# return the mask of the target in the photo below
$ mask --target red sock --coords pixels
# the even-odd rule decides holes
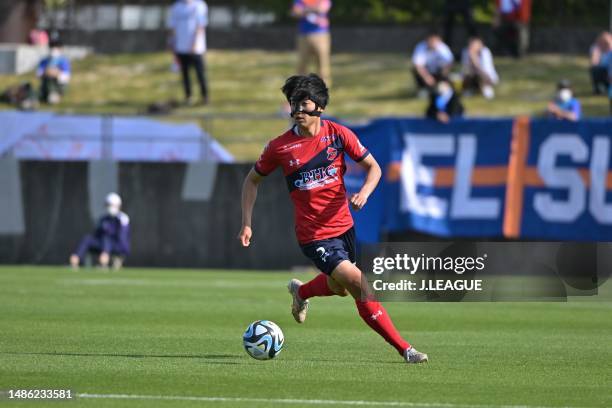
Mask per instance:
[[[335,294],[332,292],[327,283],[327,274],[319,273],[315,278],[308,282],[302,285],[298,290],[298,294],[301,299],[305,300],[312,297],[319,296],[319,297],[326,296],[331,296]]]
[[[405,349],[409,348],[410,344],[403,339],[395,327],[391,319],[384,308],[379,302],[373,301],[367,301],[355,300],[359,314],[368,325],[379,334],[403,356]]]

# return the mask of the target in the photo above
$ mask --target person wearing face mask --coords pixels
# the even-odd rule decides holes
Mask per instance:
[[[461,102],[460,97],[454,90],[450,82],[446,79],[441,79],[437,83],[434,91],[430,93],[430,103],[426,112],[426,117],[443,123],[447,123],[454,117],[458,117],[462,116],[464,112],[464,108]]]
[[[120,196],[114,192],[107,195],[105,202],[107,213],[100,218],[93,234],[86,235],[81,241],[77,249],[70,257],[70,264],[75,270],[79,267],[87,253],[93,253],[98,254],[98,263],[104,268],[108,267],[112,256],[114,257],[113,262],[113,268],[118,269],[122,266],[123,260],[129,253],[130,249],[130,234],[129,217],[121,209],[122,201]]]
[[[37,75],[41,81],[39,96],[40,101],[44,103],[55,104],[59,103],[71,78],[71,68],[69,60],[62,54],[62,43],[58,40],[53,40],[50,44],[50,54],[40,61],[37,71]]]
[[[581,118],[581,104],[573,95],[571,84],[568,80],[563,80],[558,83],[556,96],[548,105],[547,112],[549,117],[560,120],[577,121]]]

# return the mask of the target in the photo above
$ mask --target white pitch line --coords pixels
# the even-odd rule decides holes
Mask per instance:
[[[215,402],[234,402],[282,404],[323,405],[370,406],[391,407],[413,407],[436,408],[577,408],[575,407],[551,407],[519,405],[477,405],[445,403],[425,403],[394,401],[373,401],[351,400],[332,400],[310,399],[292,399],[270,398],[217,397],[189,396],[138,395],[122,394],[94,394],[83,393],[75,395],[81,398],[102,399],[123,399],[146,400],[165,400],[188,401]]]

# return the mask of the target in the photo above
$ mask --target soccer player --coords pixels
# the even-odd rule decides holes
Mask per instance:
[[[362,209],[381,178],[381,170],[375,159],[359,141],[355,134],[345,127],[320,117],[328,102],[329,97],[326,83],[314,73],[307,76],[291,76],[281,88],[291,107],[291,115],[295,123],[291,129],[268,143],[259,159],[244,180],[242,195],[242,227],[238,237],[244,247],[249,246],[252,236],[252,212],[256,199],[259,182],[278,167],[282,168],[295,209],[295,221],[297,238],[303,252],[323,272],[305,284],[294,278],[289,282],[288,289],[293,298],[292,315],[298,323],[304,322],[311,297],[350,294],[355,300],[358,312],[362,319],[399,352],[409,364],[428,361],[427,355],[417,351],[398,333],[384,307],[373,299],[367,286],[362,284],[362,273],[356,265],[355,233],[348,203],[356,210]],[[343,177],[345,170],[345,153],[360,164],[367,171],[366,179],[360,191],[347,199]]]
[[[105,201],[107,213],[101,217],[93,234],[87,235],[82,239],[76,251],[70,257],[70,263],[73,268],[77,270],[85,255],[90,252],[99,254],[98,260],[101,267],[108,267],[111,260],[111,256],[115,256],[113,260],[113,269],[120,269],[122,265],[124,257],[128,255],[130,250],[130,238],[129,217],[121,209],[122,201],[120,196],[115,193],[109,193]]]

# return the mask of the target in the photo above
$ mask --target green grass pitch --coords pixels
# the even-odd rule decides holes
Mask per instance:
[[[430,354],[430,364],[418,366],[406,365],[398,354],[361,321],[350,298],[313,298],[307,322],[300,326],[293,321],[285,285],[291,273],[217,271],[129,269],[117,273],[24,266],[0,268],[0,390],[19,388],[71,389],[80,394],[97,394],[100,398],[79,398],[72,402],[8,402],[0,399],[0,406],[37,407],[192,407],[361,406],[492,407],[511,406],[542,407],[612,407],[612,303],[606,302],[532,303],[389,303],[385,305],[400,330],[417,348]],[[258,319],[268,319],[278,323],[286,335],[285,348],[276,360],[262,362],[251,359],[243,350],[241,336],[248,323]],[[307,280],[312,274],[292,274]]]

